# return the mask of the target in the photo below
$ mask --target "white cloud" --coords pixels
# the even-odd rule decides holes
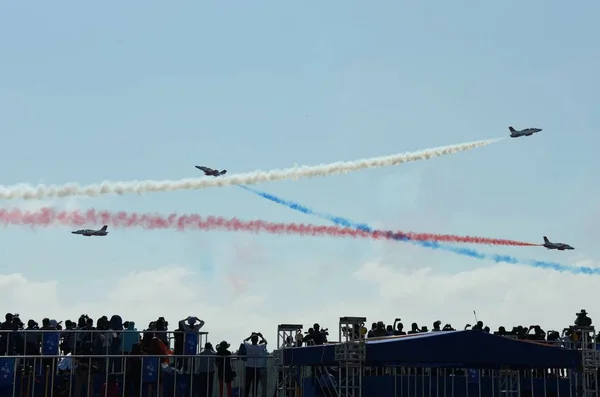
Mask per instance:
[[[3,306],[11,311],[20,313],[23,319],[33,318],[38,321],[45,317],[76,320],[84,312],[95,318],[105,315],[120,314],[123,318],[136,321],[138,329],[145,327],[148,323],[160,316],[166,317],[172,328],[176,327],[177,321],[190,315],[196,315],[207,322],[207,330],[214,335],[214,341],[225,338],[235,342],[253,330],[263,329],[271,325],[269,319],[263,316],[260,308],[268,297],[244,294],[237,296],[230,296],[217,285],[204,282],[200,276],[188,268],[177,266],[171,266],[152,270],[131,273],[120,279],[104,293],[94,296],[74,296],[68,293],[60,293],[69,288],[69,285],[53,281],[42,282],[31,280],[20,274],[0,275],[0,289],[3,293]]]
[[[56,281],[34,281],[20,274],[0,276],[4,307],[21,314],[24,319],[50,317],[75,320],[82,312],[97,317],[119,313],[125,319],[134,319],[140,329],[159,316],[165,316],[173,329],[178,320],[194,314],[206,321],[211,341],[229,340],[234,346],[252,331],[262,331],[274,347],[276,343],[275,327],[281,323],[302,323],[307,328],[317,321],[330,329],[332,340],[337,338],[337,321],[340,316],[366,316],[369,322],[380,320],[390,322],[400,316],[407,327],[413,322],[429,326],[437,319],[461,329],[467,323],[473,323],[473,310],[477,311],[478,317],[491,327],[538,324],[546,328],[562,329],[573,321],[576,312],[585,307],[594,316],[600,313],[595,306],[597,277],[555,272],[518,265],[495,264],[450,274],[424,266],[418,268],[408,259],[397,258],[393,261],[372,260],[360,265],[347,282],[341,283],[337,277],[323,279],[319,282],[313,279],[291,278],[289,287],[291,299],[270,295],[268,286],[263,294],[251,293],[242,280],[229,280],[238,284],[232,292],[224,287],[230,275],[224,274],[223,279],[207,281],[191,269],[179,265],[131,273],[119,279],[103,293],[96,296],[77,296],[74,302],[72,294],[64,293],[70,286]],[[331,288],[330,299],[321,304],[303,298],[316,289]]]
[[[574,319],[576,311],[585,308],[594,314],[595,288],[599,278],[592,276],[562,273],[527,267],[520,265],[497,264],[452,274],[446,274],[424,267],[415,270],[412,266],[398,268],[390,264],[374,261],[363,264],[355,274],[357,279],[369,284],[368,288],[377,288],[380,305],[369,311],[384,320],[399,316],[409,322],[418,322],[431,327],[431,323],[439,318],[442,322],[450,322],[457,327],[473,322],[473,310],[477,311],[478,317],[492,327],[505,326],[539,324],[545,327],[561,328],[570,324]]]

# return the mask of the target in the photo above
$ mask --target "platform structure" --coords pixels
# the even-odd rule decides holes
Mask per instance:
[[[579,388],[582,397],[598,397],[598,371],[600,368],[600,352],[596,348],[596,336],[595,327],[590,326],[588,327],[574,327],[572,328],[575,333],[580,336],[579,342],[581,347],[582,361],[581,383]]]
[[[520,381],[520,372],[516,370],[508,369],[504,368],[499,370],[499,395],[502,397],[520,397],[521,393],[520,392],[521,388]]]
[[[367,321],[367,317],[353,317],[347,316],[345,317],[340,317],[339,326],[339,341],[342,342],[356,341],[364,338],[360,331]]]
[[[276,391],[277,397],[289,397],[297,395],[297,383],[296,381],[298,368],[292,365],[285,363],[285,356],[283,352],[284,349],[296,347],[295,346],[297,335],[302,335],[303,325],[301,324],[279,324],[277,328],[277,349],[273,353],[276,368],[279,374],[277,382]]]
[[[339,366],[339,371],[337,388],[339,397],[362,397],[362,379],[364,368],[364,364],[366,357],[366,348],[365,339],[360,330],[364,325],[366,321],[366,317],[340,317],[339,322],[339,331],[340,343],[335,346],[335,358]]]

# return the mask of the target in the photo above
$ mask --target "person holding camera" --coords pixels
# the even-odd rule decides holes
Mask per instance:
[[[244,355],[245,367],[245,379],[244,396],[248,397],[252,386],[253,396],[257,397],[258,385],[260,383],[263,397],[266,397],[266,377],[267,359],[268,353],[266,348],[267,342],[260,332],[253,332],[249,337],[244,340],[240,350],[240,355]]]
[[[576,318],[574,322],[574,325],[578,327],[590,327],[592,324],[592,319],[587,316],[588,312],[584,309],[583,309],[578,313],[576,313]]]
[[[576,313],[576,318],[574,322],[575,328],[571,334],[571,338],[575,341],[579,342],[583,340],[584,332],[587,340],[592,335],[588,332],[581,329],[584,328],[591,327],[592,323],[592,319],[587,316],[587,312],[584,308],[578,313]]]
[[[13,339],[11,336],[11,332],[13,329],[13,313],[6,313],[5,318],[5,322],[0,323],[0,355],[6,355],[4,354],[12,355],[13,347]]]
[[[25,330],[25,355],[40,355],[40,346],[42,338],[40,333],[38,323],[31,319],[28,322],[27,328]]]
[[[394,321],[393,327],[394,329],[394,335],[397,336],[401,336],[406,335],[406,332],[403,331],[404,327],[401,318],[396,318]]]
[[[310,342],[309,345],[322,345],[327,343],[328,329],[321,329],[319,324],[315,323],[312,328],[309,329],[307,334],[302,341],[306,342]]]

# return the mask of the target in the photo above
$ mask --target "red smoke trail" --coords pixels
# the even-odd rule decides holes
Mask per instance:
[[[208,230],[241,231],[258,233],[263,232],[273,234],[294,234],[298,235],[373,238],[386,239],[384,235],[374,237],[372,233],[332,226],[319,226],[300,224],[277,223],[258,220],[254,221],[245,221],[234,218],[230,219],[212,216],[204,217],[196,214],[186,215],[171,214],[167,216],[155,214],[145,214],[89,210],[85,212],[73,211],[59,211],[47,208],[34,211],[23,211],[16,209],[10,210],[0,209],[0,223],[7,225],[26,225],[34,227],[45,227],[59,225],[74,227],[78,227],[86,225],[100,225],[105,224],[117,228],[172,229],[183,231],[188,230]]]
[[[540,246],[540,244],[535,244],[529,243],[506,239],[487,238],[483,237],[463,236],[439,234],[405,232],[390,232],[374,231],[373,234],[374,234],[373,238],[380,238],[376,235],[382,233],[386,234],[389,238],[395,238],[424,241],[434,241],[442,243],[461,243],[476,244],[491,245],[514,246]]]
[[[273,234],[291,234],[307,236],[325,236],[380,239],[405,238],[416,240],[462,243],[497,245],[528,246],[538,245],[509,240],[419,233],[409,233],[386,231],[379,231],[369,232],[353,229],[334,226],[319,226],[303,224],[269,222],[260,220],[250,221],[245,221],[234,218],[230,219],[212,216],[204,217],[196,214],[186,215],[171,214],[167,216],[163,216],[156,214],[144,214],[89,210],[85,212],[73,211],[59,211],[49,208],[34,211],[23,211],[16,209],[8,210],[0,209],[0,223],[7,225],[27,225],[33,227],[45,227],[59,225],[77,227],[89,224],[97,225],[106,224],[112,227],[155,229],[200,230],[208,231],[213,230],[240,231],[258,233],[262,232]]]

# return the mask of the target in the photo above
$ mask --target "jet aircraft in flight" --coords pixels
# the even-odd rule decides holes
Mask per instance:
[[[77,234],[89,237],[92,236],[105,236],[108,234],[107,229],[107,225],[104,225],[100,230],[84,229],[79,230],[71,232],[73,234]]]
[[[195,166],[197,169],[202,170],[205,174],[207,176],[212,176],[217,177],[223,175],[228,171],[226,170],[221,170],[223,171],[215,170],[213,169],[208,167],[202,166]]]
[[[509,128],[510,134],[511,132],[510,137],[515,138],[521,137],[524,136],[530,136],[534,134],[535,133],[542,131],[542,129],[538,128],[529,128],[521,130],[515,130],[511,125]]]
[[[544,242],[543,246],[547,248],[548,249],[554,249],[563,251],[564,250],[574,250],[574,247],[564,243],[556,243],[550,242],[546,236],[543,236]]]

